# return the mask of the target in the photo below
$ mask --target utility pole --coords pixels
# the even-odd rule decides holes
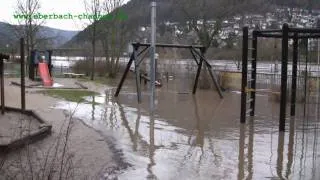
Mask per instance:
[[[317,76],[316,74],[317,84],[316,82],[317,86],[316,88],[317,96],[317,103],[316,103],[317,105],[316,110],[317,112],[316,117],[319,118],[319,102],[320,96],[319,85],[320,87],[319,80],[320,80],[319,77],[320,74],[319,73],[320,56],[320,42],[318,38],[317,43]]]
[[[156,38],[156,2],[151,2],[151,38],[150,57],[150,74],[151,78],[150,87],[150,109],[153,113],[154,109],[155,91],[155,56],[156,48],[155,44]]]

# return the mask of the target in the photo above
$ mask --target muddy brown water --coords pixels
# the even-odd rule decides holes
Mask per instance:
[[[127,81],[118,98],[114,98],[115,87],[107,89],[98,96],[85,98],[95,103],[79,104],[62,101],[56,104],[55,108],[68,110],[76,108],[75,116],[104,136],[112,136],[115,148],[126,162],[132,165],[117,173],[118,179],[265,179],[320,179],[320,173],[319,120],[317,113],[318,106],[314,104],[307,105],[307,115],[303,116],[303,105],[297,105],[297,116],[293,118],[288,117],[286,123],[286,132],[278,133],[279,103],[271,102],[267,95],[257,95],[256,114],[255,118],[248,118],[246,124],[239,124],[240,106],[240,92],[224,92],[225,99],[220,99],[217,93],[211,90],[199,90],[194,97],[191,93],[191,84],[175,79],[157,90],[156,110],[153,115],[149,113],[149,104],[147,87],[142,88],[142,104],[137,104],[134,81]]]

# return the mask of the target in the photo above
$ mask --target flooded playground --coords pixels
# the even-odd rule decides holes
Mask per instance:
[[[256,104],[256,114],[254,118],[248,118],[246,124],[240,124],[240,92],[236,91],[224,92],[225,99],[220,99],[216,91],[210,90],[198,90],[196,95],[192,96],[191,89],[192,83],[185,80],[175,79],[156,90],[156,110],[153,115],[149,113],[148,87],[144,87],[142,94],[142,104],[138,104],[133,80],[128,80],[118,98],[114,98],[115,87],[109,88],[97,96],[86,97],[87,103],[78,103],[59,101],[53,108],[69,111],[76,110],[74,116],[88,126],[92,128],[105,138],[112,139],[112,145],[120,160],[130,164],[114,175],[121,179],[320,179],[320,151],[318,145],[320,141],[318,137],[319,129],[319,109],[318,104],[297,104],[297,115],[291,119],[287,111],[286,130],[283,134],[278,132],[279,109],[279,103],[271,101],[268,94],[258,94]],[[107,172],[102,171],[102,180]]]

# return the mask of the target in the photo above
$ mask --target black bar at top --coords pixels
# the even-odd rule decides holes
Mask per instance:
[[[266,30],[254,30],[258,33],[275,33],[280,32],[281,34],[282,30],[280,29],[270,29]]]
[[[289,30],[289,32],[300,33],[320,33],[320,28],[289,28],[288,32]]]
[[[171,44],[157,44],[154,46],[158,47],[162,47],[177,48],[196,48],[200,49],[205,47],[204,46],[196,45],[187,45]],[[135,45],[140,46],[151,46],[151,44],[149,43],[132,43],[132,45],[137,46]]]
[[[282,38],[282,34],[267,34],[261,33],[259,34],[258,32],[258,37],[271,38]],[[315,38],[320,38],[320,34],[313,34],[307,35],[303,34],[305,35],[298,35],[297,38],[300,39]],[[295,38],[294,35],[289,35],[288,37],[289,39],[293,39]]]

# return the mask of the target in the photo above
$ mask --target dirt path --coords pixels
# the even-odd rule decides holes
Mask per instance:
[[[75,176],[89,177],[89,179],[92,179],[100,173],[102,168],[115,168],[117,164],[113,157],[113,154],[106,140],[95,131],[86,126],[76,119],[72,125],[72,129],[69,141],[70,145],[68,151],[74,157],[73,161],[76,165],[77,170]],[[46,152],[52,147],[52,145],[60,135],[59,133],[61,129],[68,120],[68,118],[63,111],[52,108],[59,99],[57,99],[32,92],[35,90],[26,89],[26,107],[28,109],[34,110],[49,123],[52,124],[52,134],[49,136],[32,145],[32,146],[36,147],[37,151]],[[8,78],[5,81],[5,101],[7,106],[16,107],[20,108],[20,87],[10,85],[10,81],[18,81],[18,79]],[[98,86],[92,83],[84,83],[91,91],[103,92],[106,86]],[[7,162],[16,160],[19,153],[15,152],[11,152],[7,157]],[[60,83],[76,81],[73,79],[59,79]],[[41,161],[44,159],[37,159],[37,161]],[[69,110],[73,112],[73,109]]]

